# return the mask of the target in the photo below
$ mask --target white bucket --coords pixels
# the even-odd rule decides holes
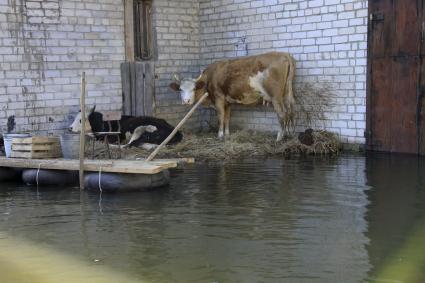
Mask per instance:
[[[60,141],[62,150],[63,158],[68,159],[79,159],[79,155],[80,133],[77,133],[73,134],[64,134],[60,135]]]
[[[3,134],[5,153],[7,158],[10,158],[11,153],[12,143],[13,138],[25,138],[30,137],[32,136],[28,133],[25,133],[21,134]]]

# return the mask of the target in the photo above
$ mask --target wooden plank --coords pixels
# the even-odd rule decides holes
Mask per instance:
[[[392,37],[392,45],[391,49],[393,56],[405,56],[410,55],[414,56],[418,55],[419,49],[421,43],[422,27],[422,21],[419,15],[420,7],[423,1],[411,0],[399,0],[395,1],[391,1],[388,5],[392,7],[393,11],[393,21],[389,22],[393,30]]]
[[[16,143],[23,144],[27,144],[46,143],[59,143],[59,138],[57,137],[51,137],[37,136],[33,136],[35,137],[23,138],[13,138],[12,140],[12,144]]]
[[[391,152],[413,153],[417,153],[416,122],[417,93],[418,81],[418,59],[413,56],[405,57],[401,56],[393,59],[392,91],[391,108],[392,106],[391,117],[391,124],[388,125],[391,129]]]
[[[153,62],[145,62],[145,68],[144,89],[144,115],[151,116],[152,116],[155,109],[155,98],[154,100],[155,84],[154,66]]]
[[[12,151],[11,154],[11,158],[19,158],[38,159],[49,159],[62,157],[62,156],[61,152],[57,151],[56,152],[48,151]]]
[[[124,18],[125,40],[125,50],[126,60],[129,61],[133,61],[135,60],[134,47],[134,23],[133,4],[133,0],[125,0],[124,3]]]
[[[130,72],[130,63],[122,63],[121,66],[121,73],[122,89],[123,109],[123,114],[126,115],[131,115],[131,93]]]
[[[135,90],[134,94],[135,98],[134,113],[135,116],[145,116],[145,107],[144,98],[145,94],[144,83],[145,70],[144,69],[145,63],[143,62],[134,62],[135,74]]]
[[[84,160],[84,171],[98,172],[100,169],[104,172],[141,174],[155,174],[169,168],[173,168],[177,166],[177,161],[173,160],[157,160],[154,162],[148,162],[136,160]],[[0,167],[29,168],[37,168],[46,169],[79,171],[79,160],[73,159],[25,159],[0,157]]]
[[[55,143],[56,144],[13,144],[12,142],[12,151],[52,151],[59,150],[60,152],[60,145]]]
[[[130,87],[131,85],[130,93],[130,97],[131,111],[130,115],[133,116],[135,116],[136,110],[136,83],[137,79],[136,74],[136,66],[134,62],[130,63],[129,62],[130,68],[130,74],[129,72],[130,78]]]
[[[373,18],[369,19],[369,26],[370,35],[368,45],[368,54],[373,57],[391,56],[392,45],[394,40],[394,36],[392,32],[392,23],[394,23],[392,8],[392,0],[384,0],[382,1],[369,1],[369,14]]]
[[[161,164],[165,162],[175,162],[178,164],[191,164],[195,163],[195,158],[189,157],[187,158],[178,158],[164,159],[160,159],[149,161],[149,163],[154,164]],[[144,160],[144,158],[136,158],[136,160]]]
[[[420,64],[421,64],[419,72],[420,73],[419,77],[419,84],[417,96],[416,121],[417,125],[417,137],[418,153],[421,155],[425,155],[425,60],[422,55],[420,58]],[[423,42],[423,47],[421,48],[425,48],[425,42]],[[424,18],[425,16],[425,11],[424,12]],[[425,9],[425,4],[423,8]]]

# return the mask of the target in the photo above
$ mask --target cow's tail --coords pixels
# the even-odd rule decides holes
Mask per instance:
[[[287,113],[287,115],[285,123],[287,128],[292,128],[292,131],[295,131],[294,116],[294,105],[295,101],[293,89],[293,83],[296,71],[296,66],[294,58],[289,54],[286,55],[288,63],[287,66],[288,69],[286,73],[287,74],[285,90],[284,98],[284,102]]]
[[[291,104],[295,103],[294,102],[293,83],[295,75],[295,61],[292,56],[288,54],[287,56],[288,62],[288,67],[289,69],[287,73],[286,83],[286,87],[285,92],[289,103]]]

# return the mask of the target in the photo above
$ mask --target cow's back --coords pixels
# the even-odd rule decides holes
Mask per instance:
[[[293,59],[288,53],[278,52],[271,52],[265,54],[227,60],[219,61],[209,65],[205,72],[208,78],[208,92],[213,95],[222,94],[226,96],[228,102],[247,104],[257,104],[262,101],[262,97],[258,91],[252,87],[252,83],[250,83],[250,79],[261,73],[267,72],[268,77],[262,82],[266,84],[277,84],[281,81],[286,81],[288,67]],[[273,86],[264,85],[266,90]]]

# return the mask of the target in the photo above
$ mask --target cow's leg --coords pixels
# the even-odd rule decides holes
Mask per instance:
[[[219,122],[219,127],[218,138],[222,139],[224,135],[224,130],[225,112],[225,104],[223,99],[217,99],[215,104],[218,118]]]
[[[285,107],[283,103],[282,102],[275,99],[272,99],[272,103],[275,110],[277,114],[278,118],[281,128],[278,133],[276,141],[278,142],[282,140],[283,136],[284,136],[287,125],[286,118],[287,120],[287,115]]]
[[[230,126],[229,128],[230,122],[230,105],[228,104],[226,105],[225,106],[225,135],[227,138],[230,134]]]

